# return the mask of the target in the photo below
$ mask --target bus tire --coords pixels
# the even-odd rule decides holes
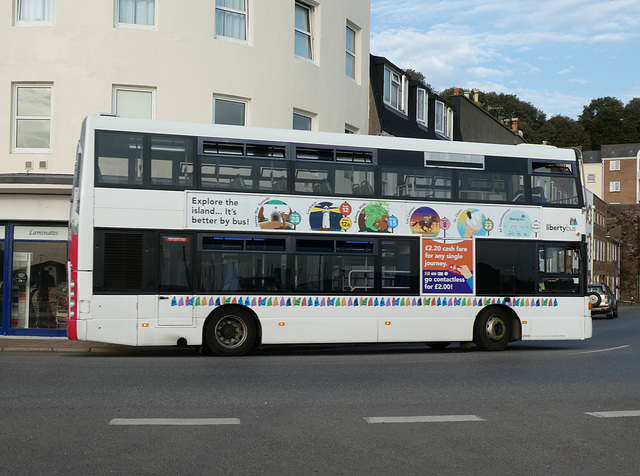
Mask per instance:
[[[477,317],[474,326],[474,342],[481,350],[488,351],[501,351],[505,349],[511,338],[512,330],[512,320],[506,311],[497,307],[490,307],[483,310]]]
[[[222,310],[209,317],[204,329],[206,346],[211,353],[221,356],[238,356],[246,354],[252,347],[256,339],[256,324],[254,319],[248,311],[238,307],[230,307]]]

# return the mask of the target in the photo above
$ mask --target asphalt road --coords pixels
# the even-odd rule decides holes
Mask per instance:
[[[582,342],[514,343],[505,352],[489,353],[452,347],[443,351],[417,345],[270,348],[237,359],[164,351],[153,354],[124,354],[0,353],[0,447],[0,474],[265,474],[269,475],[344,474],[475,474],[482,475],[577,474],[584,475],[637,474],[640,461],[640,306],[623,308],[617,320],[594,319],[594,338]]]

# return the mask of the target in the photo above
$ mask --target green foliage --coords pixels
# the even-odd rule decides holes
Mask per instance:
[[[404,71],[410,79],[416,80],[420,82],[426,86],[430,89],[433,89],[429,83],[428,84],[425,77],[422,73],[412,69],[405,69]]]
[[[485,110],[499,121],[506,123],[513,119],[518,118],[518,126],[527,142],[533,144],[546,143],[559,147],[580,147],[584,150],[598,150],[602,145],[626,143],[640,143],[640,98],[634,98],[625,106],[620,100],[610,97],[593,99],[589,105],[584,107],[583,112],[577,120],[564,116],[553,116],[548,119],[545,114],[530,103],[520,100],[516,95],[491,92],[479,92],[479,101]],[[445,90],[439,95],[449,101],[456,90],[452,87]]]
[[[579,119],[583,125],[591,140],[591,146],[595,149],[599,149],[602,145],[609,144],[618,144],[624,141],[623,115],[624,111],[624,105],[620,100],[610,97],[605,97],[592,100],[590,104],[584,107],[583,112]]]
[[[640,143],[640,98],[634,98],[625,106],[622,118],[625,137],[624,140],[625,143]]]
[[[546,115],[540,110],[536,108],[530,103],[522,101],[514,94],[507,94],[492,92],[481,94],[479,99],[486,111],[500,121],[508,121],[518,118],[518,127],[523,132],[525,140],[530,143],[540,143],[544,140],[540,134],[540,129],[546,120]]]
[[[546,121],[540,128],[540,134],[544,141],[550,145],[558,147],[583,147],[590,144],[588,136],[582,124],[566,116],[553,116]]]

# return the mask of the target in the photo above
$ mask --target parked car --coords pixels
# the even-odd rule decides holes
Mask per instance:
[[[591,305],[592,303],[591,315],[593,316],[597,314],[605,314],[608,319],[610,319],[618,317],[618,303],[615,295],[607,285],[603,284],[588,284],[588,294]]]

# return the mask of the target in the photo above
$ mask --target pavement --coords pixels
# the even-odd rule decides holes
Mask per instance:
[[[0,352],[47,352],[70,353],[105,353],[136,354],[165,352],[182,354],[183,353],[193,354],[199,351],[199,347],[138,347],[89,341],[85,341],[71,340],[65,337],[35,337],[13,336],[0,336]]]
[[[65,337],[34,337],[12,336],[0,336],[0,352],[65,352],[69,353],[112,352],[118,352],[129,351],[136,348],[127,346],[118,345],[86,341],[71,340]]]

